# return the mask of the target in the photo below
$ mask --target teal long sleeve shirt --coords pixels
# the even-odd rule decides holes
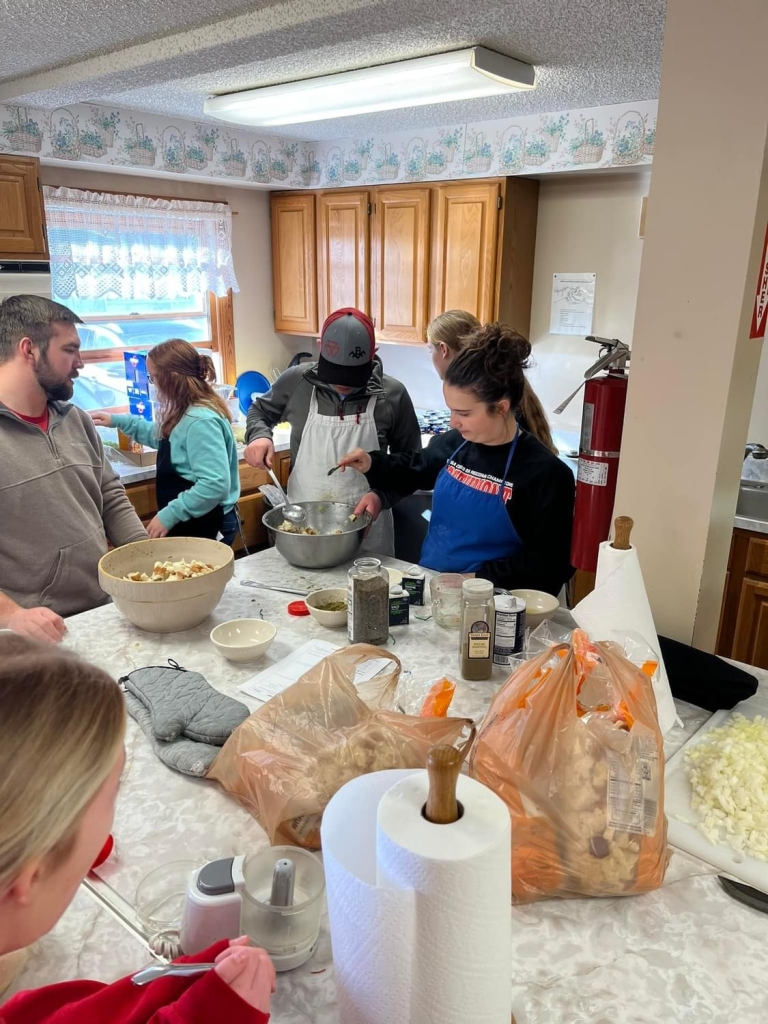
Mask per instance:
[[[171,529],[179,523],[206,514],[220,504],[226,513],[234,506],[240,496],[240,485],[236,444],[230,423],[216,411],[206,406],[198,405],[189,408],[169,436],[171,461],[176,473],[193,484],[157,514],[165,528]],[[112,424],[139,443],[156,449],[159,445],[158,424],[130,415],[117,414],[112,416]]]

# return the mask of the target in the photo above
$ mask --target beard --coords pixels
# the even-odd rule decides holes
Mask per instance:
[[[72,398],[74,391],[73,380],[69,377],[62,378],[54,372],[45,355],[42,355],[40,361],[35,367],[35,375],[38,383],[49,401],[67,401]]]

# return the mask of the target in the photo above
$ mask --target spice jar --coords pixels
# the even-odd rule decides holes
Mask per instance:
[[[489,581],[481,579],[467,579],[462,586],[462,608],[460,662],[463,677],[468,680],[484,680],[490,677],[493,665],[493,642],[495,609],[494,602],[493,584]]]
[[[371,558],[362,558],[355,561],[348,574],[348,635],[351,643],[386,644],[389,634],[389,592],[390,588],[389,575],[379,559]]]

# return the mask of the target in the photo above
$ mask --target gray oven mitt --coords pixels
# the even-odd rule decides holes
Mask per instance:
[[[235,729],[250,713],[245,705],[217,691],[198,673],[185,670],[169,659],[169,666],[156,666],[138,669],[119,680],[124,689],[128,711],[150,740],[156,753],[170,767],[183,773],[199,777],[205,774],[224,743]]]

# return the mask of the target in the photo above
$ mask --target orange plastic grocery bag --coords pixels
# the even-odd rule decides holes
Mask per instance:
[[[650,678],[628,661],[615,643],[591,643],[584,631],[576,630],[570,643],[552,647],[514,673],[493,699],[470,756],[470,774],[496,792],[509,806],[512,822],[512,877],[514,902],[522,903],[555,896],[612,896],[644,893],[661,886],[668,861],[666,817],[663,808],[664,780],[663,745]]]

